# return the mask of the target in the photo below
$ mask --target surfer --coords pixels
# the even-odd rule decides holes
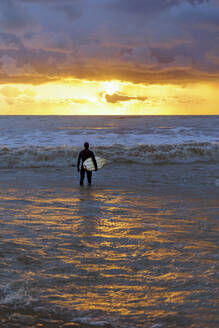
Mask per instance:
[[[78,172],[80,172],[80,185],[83,185],[85,175],[85,171],[87,175],[88,184],[91,185],[92,172],[84,169],[83,164],[85,160],[91,157],[93,161],[95,167],[95,171],[97,171],[97,165],[96,160],[94,154],[89,148],[89,144],[90,143],[86,142],[84,144],[84,149],[80,152],[78,157],[77,166]],[[80,166],[80,162],[82,161],[81,168]]]

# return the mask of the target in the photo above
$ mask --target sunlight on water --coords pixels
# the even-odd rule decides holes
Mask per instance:
[[[213,209],[217,208],[216,200],[211,200],[211,208],[201,199],[183,199],[162,195],[147,195],[143,192],[139,193],[110,189],[106,190],[88,189],[62,190],[62,197],[58,191],[47,189],[35,195],[27,190],[20,191],[15,188],[2,195],[0,208],[2,212],[0,245],[5,258],[1,265],[3,269],[2,284],[10,284],[17,281],[26,286],[26,293],[32,298],[50,304],[55,304],[71,310],[94,312],[101,317],[103,313],[113,320],[134,322],[140,328],[147,318],[148,322],[158,318],[163,319],[181,314],[184,319],[193,317],[192,307],[196,308],[197,315],[202,312],[203,302],[207,302],[208,311],[216,306],[216,296],[212,287],[216,282],[215,270],[216,238],[217,228]],[[15,285],[10,285],[13,291]]]

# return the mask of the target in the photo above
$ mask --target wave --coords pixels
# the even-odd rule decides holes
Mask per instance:
[[[116,144],[109,146],[99,146],[93,149],[94,153],[99,156],[106,158],[111,163],[120,163],[118,162],[150,164],[181,163],[210,162],[215,162],[219,160],[219,143],[186,143],[182,144],[168,144],[156,145],[144,144],[125,147],[124,145]],[[29,168],[52,167],[68,167],[72,165],[76,165],[78,153],[80,149],[75,147],[63,146],[52,147],[46,146],[28,146],[13,148],[4,146],[0,148],[0,168]]]

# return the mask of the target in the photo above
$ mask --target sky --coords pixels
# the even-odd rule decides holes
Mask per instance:
[[[95,114],[120,115],[219,115],[219,0],[46,0],[0,0],[0,115],[59,115],[91,115]]]

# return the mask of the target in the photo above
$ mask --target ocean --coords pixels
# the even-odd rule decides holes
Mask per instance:
[[[0,116],[0,327],[57,327],[154,328],[216,328],[219,324],[218,278],[219,184],[219,116]],[[107,166],[93,174],[91,187],[79,185],[79,175],[76,168],[78,154],[86,140],[96,155],[107,159]]]

